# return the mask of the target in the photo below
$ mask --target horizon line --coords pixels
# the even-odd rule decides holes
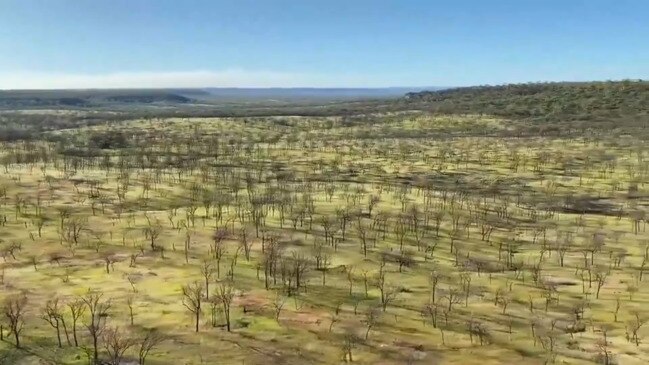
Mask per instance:
[[[404,74],[389,74],[380,79],[368,74],[340,74],[285,72],[237,69],[216,70],[119,72],[99,73],[74,73],[20,70],[0,71],[0,90],[11,91],[28,90],[99,90],[158,89],[370,89],[406,89],[447,88],[539,83],[574,82],[597,82],[598,78],[547,78],[535,81],[516,79],[477,80],[470,82],[459,80],[436,80],[435,76]],[[629,77],[621,80],[640,80],[642,79]],[[420,81],[428,78],[425,83]]]

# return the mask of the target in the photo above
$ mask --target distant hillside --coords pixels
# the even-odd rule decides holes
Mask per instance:
[[[543,83],[515,84],[496,86],[483,86],[447,89],[445,90],[408,93],[402,101],[407,105],[441,112],[460,113],[480,113],[522,118],[538,118],[550,120],[587,120],[649,115],[649,81],[617,81],[611,82],[564,83]]]
[[[209,94],[212,99],[219,100],[249,100],[253,101],[266,100],[297,101],[328,101],[345,100],[376,99],[401,97],[406,93],[432,89],[430,88],[419,88],[392,87],[388,88],[209,88],[203,89]],[[433,90],[440,89],[433,86]]]
[[[18,109],[23,108],[46,107],[95,107],[119,104],[182,104],[190,102],[191,98],[183,95],[179,92],[164,90],[12,90],[8,91],[0,91],[0,108]]]
[[[186,103],[192,100],[184,96],[179,95],[170,93],[152,93],[150,94],[135,94],[117,95],[106,97],[105,100],[113,102],[124,103],[142,103],[146,104],[153,103]]]
[[[14,90],[0,91],[0,108],[7,109],[38,108],[63,108],[124,107],[151,106],[177,106],[199,104],[204,106],[234,103],[266,103],[270,104],[303,103],[315,104],[329,102],[389,99],[398,99],[408,92],[420,91],[425,88],[396,88],[220,88],[188,89],[132,89],[120,90],[116,89],[72,90]]]

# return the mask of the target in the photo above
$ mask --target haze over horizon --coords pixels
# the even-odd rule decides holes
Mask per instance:
[[[539,81],[581,81],[649,78],[649,47],[639,47],[649,34],[649,25],[643,17],[649,13],[649,2],[627,0],[549,1],[427,1],[365,0],[353,1],[236,1],[105,0],[89,1],[3,0],[0,5],[0,89],[259,87],[406,87],[461,86]]]

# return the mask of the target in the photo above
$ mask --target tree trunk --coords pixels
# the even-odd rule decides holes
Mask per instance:
[[[200,310],[197,309],[195,315],[195,332],[199,333],[199,324]]]
[[[93,356],[93,364],[97,364],[99,363],[98,358],[98,338],[96,334],[93,334],[93,347],[94,351]]]
[[[57,324],[56,329],[58,345],[59,348],[62,348],[62,344],[61,339],[59,326]]]

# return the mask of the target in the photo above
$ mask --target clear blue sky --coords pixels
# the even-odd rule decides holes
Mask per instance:
[[[0,88],[56,87],[185,86],[442,86],[535,81],[649,78],[649,0],[279,0],[0,0]]]

